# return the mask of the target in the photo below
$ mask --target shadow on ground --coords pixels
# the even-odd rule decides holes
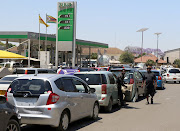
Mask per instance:
[[[74,131],[80,129],[89,125],[95,122],[97,122],[103,118],[101,118],[100,117],[96,120],[94,120],[87,118],[82,119],[72,123],[69,125],[68,131]],[[34,125],[22,125],[21,127],[21,131],[55,131],[55,129],[49,126]]]

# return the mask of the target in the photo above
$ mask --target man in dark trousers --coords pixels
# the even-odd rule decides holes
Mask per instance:
[[[147,72],[145,73],[144,78],[143,85],[145,82],[145,95],[147,99],[146,105],[147,104],[148,106],[149,102],[149,94],[151,97],[151,104],[153,104],[153,97],[155,93],[156,79],[156,77],[154,73],[152,71],[151,73],[151,68],[153,67],[149,66],[147,68]]]
[[[117,82],[118,92],[118,96],[122,106],[125,106],[125,102],[123,101],[123,97],[122,88],[121,90],[122,86],[125,86],[126,87],[124,84],[125,70],[126,69],[122,69],[122,71],[117,78]]]

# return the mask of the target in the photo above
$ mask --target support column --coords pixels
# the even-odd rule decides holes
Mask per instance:
[[[6,39],[6,49],[8,49],[8,39]]]
[[[22,48],[21,39],[19,39],[19,43],[18,50],[18,54],[20,54],[21,56]]]
[[[80,47],[80,67],[82,67],[81,58],[82,47]]]
[[[53,61],[53,46],[51,42],[51,47],[50,58],[50,62],[52,65]]]
[[[90,67],[90,62],[91,52],[91,48],[89,46],[89,63],[88,61],[89,65]]]
[[[42,48],[43,51],[45,51],[45,41],[43,41]]]
[[[31,39],[30,44],[30,50],[31,48],[30,52],[30,56],[33,57],[34,57],[34,55],[33,51],[34,53],[33,49],[34,51],[33,42]]]
[[[78,45],[76,48],[76,63],[78,67]]]

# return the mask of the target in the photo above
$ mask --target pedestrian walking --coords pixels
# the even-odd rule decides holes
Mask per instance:
[[[125,70],[126,69],[122,69],[122,71],[117,78],[117,82],[118,92],[118,97],[120,101],[122,106],[126,105],[125,104],[125,101],[123,99],[122,86],[125,86],[126,87],[124,84]]]
[[[145,74],[143,80],[143,82],[142,87],[145,82],[145,94],[147,101],[146,103],[148,106],[149,102],[149,94],[151,97],[151,104],[153,104],[153,98],[156,91],[155,90],[156,85],[157,85],[156,81],[156,77],[154,73],[152,72],[151,71],[152,67],[150,66],[147,67],[147,72]]]

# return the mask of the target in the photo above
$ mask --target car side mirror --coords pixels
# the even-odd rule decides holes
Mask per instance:
[[[94,88],[90,88],[89,92],[91,93],[95,93],[96,91],[96,89]]]
[[[6,97],[4,96],[0,96],[0,104],[6,103]]]

